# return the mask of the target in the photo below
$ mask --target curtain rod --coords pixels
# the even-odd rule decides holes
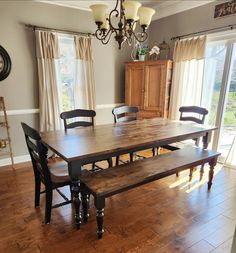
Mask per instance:
[[[75,34],[85,36],[94,36],[94,34],[92,33],[81,32],[75,31],[66,30],[53,28],[45,27],[37,26],[29,24],[25,24],[25,27],[30,28],[34,29],[32,30],[37,30],[50,31],[62,33],[69,34]]]
[[[236,24],[231,24],[233,25],[221,26],[223,27],[214,28],[206,30],[204,30],[197,32],[186,34],[180,36],[172,37],[171,40],[175,40],[180,39],[186,37],[188,37],[194,35],[194,36],[197,35],[211,33],[215,32],[213,31],[219,31],[217,30],[221,31],[222,29],[222,31],[230,29],[231,30],[236,29]]]

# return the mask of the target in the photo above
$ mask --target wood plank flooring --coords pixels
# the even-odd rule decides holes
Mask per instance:
[[[13,171],[8,168],[0,168],[0,253],[51,253],[56,252],[103,253],[171,253],[175,252],[196,253],[230,253],[232,238],[236,222],[236,171],[217,166],[211,192],[207,192],[207,167],[203,181],[199,184],[199,171],[194,171],[194,177],[191,183],[188,182],[188,173],[180,173],[179,178],[172,176],[140,187],[107,199],[105,214],[105,231],[103,240],[97,240],[95,211],[92,198],[89,222],[78,231],[74,228],[73,215],[71,205],[52,210],[52,220],[50,225],[43,224],[45,197],[41,195],[41,208],[34,209],[34,189],[33,172],[29,163],[20,165]],[[54,197],[54,203],[61,201],[61,197],[55,192]],[[69,189],[63,189],[64,194],[70,196]]]

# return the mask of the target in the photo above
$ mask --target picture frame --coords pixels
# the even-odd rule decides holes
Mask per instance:
[[[232,0],[234,1],[230,1],[216,5],[215,7],[214,18],[218,18],[225,17],[231,15],[236,14],[236,0]]]

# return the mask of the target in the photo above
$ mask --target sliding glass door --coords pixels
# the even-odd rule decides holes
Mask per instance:
[[[204,72],[203,84],[201,105],[209,110],[209,114],[206,120],[206,123],[218,126],[218,131],[215,133],[212,144],[213,149],[220,151],[222,154],[221,158],[223,162],[228,154],[233,142],[234,138],[236,135],[236,35],[230,34],[232,35],[222,36],[218,39],[217,37],[207,42]]]
[[[218,150],[223,154],[221,155],[225,158],[228,154],[233,142],[234,138],[236,135],[236,43],[234,43],[233,46],[232,50],[232,54],[228,75],[228,82],[226,90],[224,107],[222,120],[221,129],[219,137],[219,141]]]

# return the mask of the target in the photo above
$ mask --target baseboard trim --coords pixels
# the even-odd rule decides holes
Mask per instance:
[[[28,109],[12,110],[7,110],[6,112],[8,116],[20,115],[33,114],[38,114],[40,110],[37,108],[35,109]],[[112,104],[104,104],[96,105],[96,109],[100,109],[113,108],[117,106],[125,105],[123,104],[125,103],[116,103]],[[0,116],[3,116],[3,112],[0,112]]]
[[[13,158],[15,164],[26,162],[30,161],[31,160],[30,155],[24,155],[20,156],[17,156]],[[4,166],[11,165],[11,159],[9,158],[3,158],[5,159],[1,159],[0,162],[0,167]]]
[[[113,108],[119,106],[124,105],[124,103],[117,103],[115,104],[106,104],[96,105],[96,109],[100,109]]]

